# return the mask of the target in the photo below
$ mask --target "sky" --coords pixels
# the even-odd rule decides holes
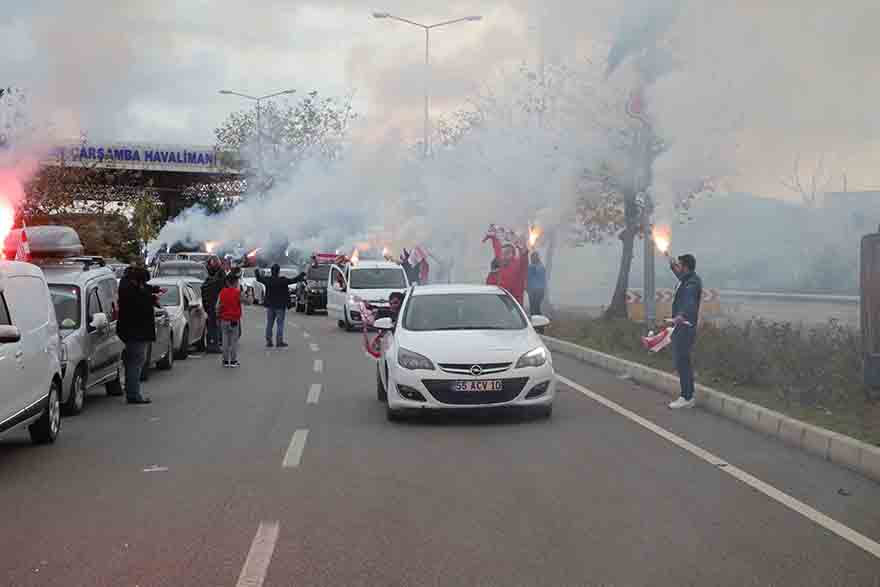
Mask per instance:
[[[880,76],[875,74],[880,45],[874,26],[880,21],[880,2],[851,0],[840,6],[818,0],[744,0],[733,3],[687,0],[481,0],[440,3],[423,0],[209,0],[174,1],[32,0],[5,6],[0,14],[0,54],[4,55],[1,84],[27,87],[44,117],[51,119],[60,135],[74,137],[84,130],[94,139],[196,144],[213,143],[213,130],[230,111],[244,106],[240,99],[217,94],[223,88],[259,95],[289,88],[343,97],[352,95],[361,119],[357,131],[370,140],[414,141],[420,136],[423,83],[423,33],[412,25],[371,18],[372,11],[385,11],[426,23],[475,14],[484,20],[450,26],[433,32],[431,84],[433,118],[461,106],[500,72],[524,61],[535,63],[542,46],[547,59],[603,59],[611,43],[663,31],[664,40],[686,64],[683,70],[659,82],[650,95],[658,127],[680,147],[676,155],[658,163],[660,171],[695,165],[691,154],[717,148],[731,188],[785,197],[780,178],[791,173],[794,160],[800,156],[805,177],[823,157],[830,187],[842,186],[844,174],[851,189],[880,187]],[[735,121],[737,130],[716,140],[709,138],[714,120]]]

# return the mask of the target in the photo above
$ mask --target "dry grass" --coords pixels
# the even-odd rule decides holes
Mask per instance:
[[[753,319],[743,324],[701,325],[694,354],[694,363],[698,381],[724,392],[876,445],[880,445],[880,402],[875,401],[862,383],[861,344],[859,334],[835,322],[817,326],[807,326]],[[672,373],[671,354],[668,349],[656,354],[647,352],[640,344],[641,325],[625,320],[609,320],[589,318],[579,315],[557,315],[547,334]]]

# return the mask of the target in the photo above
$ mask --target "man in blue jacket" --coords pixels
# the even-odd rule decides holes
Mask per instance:
[[[528,268],[527,289],[529,300],[531,315],[541,315],[541,308],[546,289],[546,270],[537,251],[532,253],[530,258],[531,262]]]
[[[668,405],[673,409],[689,408],[695,406],[694,393],[694,379],[691,358],[697,330],[702,292],[702,283],[700,278],[695,272],[696,261],[693,255],[685,254],[670,262],[670,268],[679,280],[679,284],[675,292],[672,309],[672,320],[676,327],[672,335],[672,347],[674,366],[679,375],[681,391],[681,396]]]

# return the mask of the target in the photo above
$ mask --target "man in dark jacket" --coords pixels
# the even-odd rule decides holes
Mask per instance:
[[[125,390],[128,404],[149,404],[151,400],[142,396],[140,388],[141,373],[145,363],[147,346],[156,340],[154,307],[158,307],[158,288],[148,285],[150,274],[145,268],[133,266],[127,269],[119,283],[119,312],[117,324],[117,333],[121,341],[125,343]]]
[[[277,263],[271,267],[271,275],[267,278],[259,269],[255,272],[257,280],[266,287],[265,302],[267,314],[267,320],[265,336],[268,349],[274,346],[282,348],[290,346],[284,340],[284,326],[290,297],[289,292],[289,286],[303,280],[306,274],[302,272],[296,278],[280,277],[280,267]],[[275,345],[273,345],[273,326],[277,323],[275,334]]]
[[[531,315],[541,315],[541,309],[546,289],[546,269],[541,261],[539,253],[535,251],[531,253],[530,258],[531,262],[528,268],[527,289]]]
[[[225,284],[226,275],[217,256],[210,258],[207,264],[208,278],[202,283],[201,292],[205,310],[207,314],[207,352],[213,354],[220,354],[220,331],[216,308],[219,295]]]
[[[699,312],[702,296],[702,283],[700,278],[695,272],[696,261],[693,255],[685,254],[672,261],[669,267],[680,281],[675,293],[672,310],[672,320],[676,327],[672,335],[672,347],[674,366],[679,375],[681,391],[681,396],[668,406],[673,409],[688,408],[695,406],[694,393],[694,379],[691,358],[692,351],[695,341],[699,317]]]

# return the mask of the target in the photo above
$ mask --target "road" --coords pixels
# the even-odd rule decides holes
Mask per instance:
[[[486,585],[703,585],[880,585],[880,485],[702,411],[670,412],[663,395],[563,357],[554,357],[558,372],[578,388],[562,385],[552,419],[543,421],[508,413],[433,418],[390,424],[375,397],[374,367],[356,334],[343,333],[326,317],[289,315],[291,349],[267,351],[261,347],[262,310],[247,310],[241,370],[222,370],[216,357],[193,357],[148,382],[152,406],[127,406],[119,398],[91,397],[82,416],[65,419],[60,441],[52,447],[31,447],[25,432],[0,439],[0,584],[11,586]]]

